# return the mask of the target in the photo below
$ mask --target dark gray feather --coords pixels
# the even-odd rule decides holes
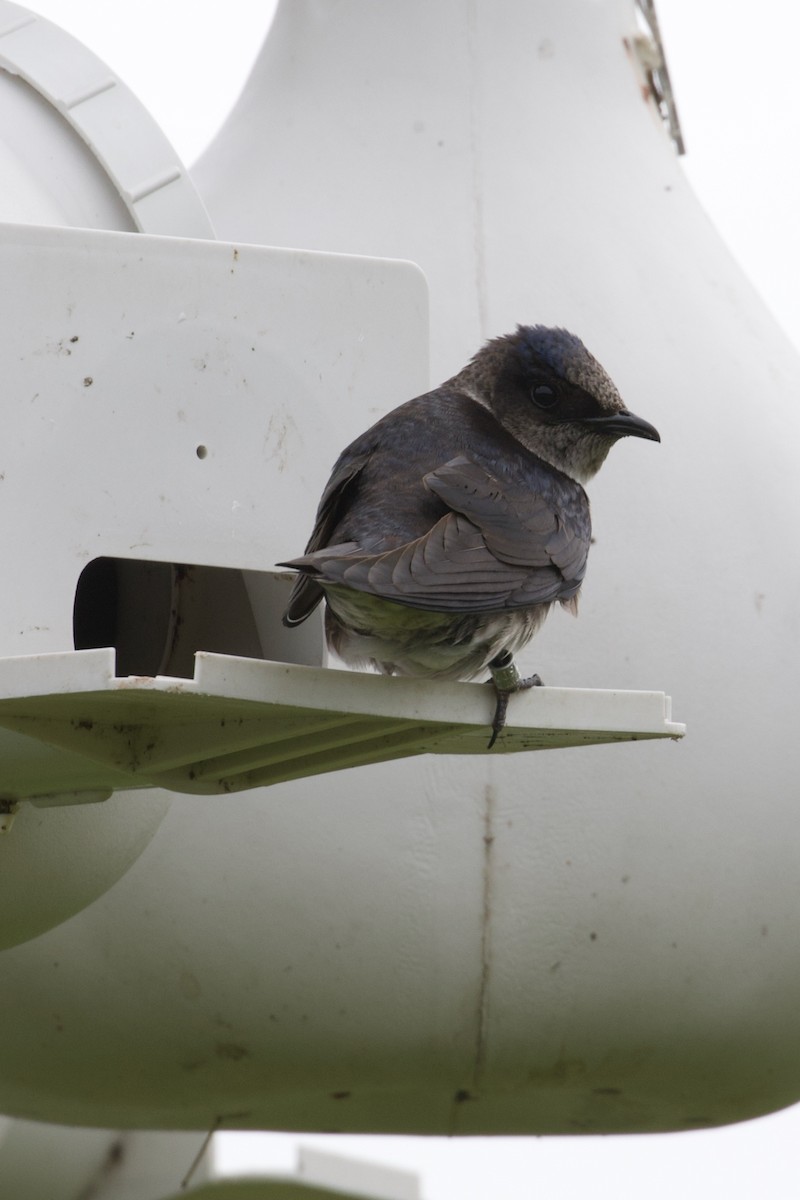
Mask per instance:
[[[315,550],[285,564],[310,573],[320,583],[339,584],[414,607],[444,612],[488,612],[569,598],[577,592],[584,573],[589,544],[588,503],[581,489],[577,489],[584,503],[575,503],[575,483],[566,488],[573,503],[565,505],[547,476],[555,473],[543,469],[538,492],[506,473],[502,481],[466,456],[459,456],[424,476],[425,485],[451,510],[420,537],[378,553],[365,553],[352,543]]]

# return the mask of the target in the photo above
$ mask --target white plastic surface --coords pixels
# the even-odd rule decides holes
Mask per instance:
[[[89,49],[56,25],[9,0],[0,0],[0,161],[4,180],[0,209],[0,219],[118,229],[199,238],[214,238],[213,228],[195,187],[163,132],[130,89]]]
[[[8,1123],[8,1132],[0,1144],[0,1194],[6,1200],[71,1200],[92,1195],[110,1200],[160,1200],[175,1189],[206,1140],[203,1134],[145,1133],[98,1129],[77,1129],[18,1120]],[[193,1192],[179,1192],[182,1200],[196,1191],[209,1176],[209,1159],[204,1155],[192,1175]]]
[[[116,678],[113,649],[0,660],[0,749],[5,794],[46,805],[101,800],[115,788],[159,786],[183,793],[222,794],[420,754],[486,754],[495,697],[491,687],[409,680],[198,653],[193,678]],[[669,720],[669,700],[663,694],[541,688],[512,698],[507,725],[491,753],[498,754],[684,735],[684,727]]]
[[[79,579],[88,563],[108,556],[141,570],[154,561],[223,567],[246,595],[247,569],[261,573],[293,550],[301,523],[314,514],[310,480],[324,471],[339,434],[335,406],[323,420],[310,397],[351,398],[355,409],[340,424],[363,422],[388,367],[397,393],[418,389],[426,374],[426,294],[422,275],[410,265],[115,233],[0,226],[4,275],[0,319],[9,346],[3,400],[5,436],[0,472],[5,512],[0,548],[10,586],[0,616],[0,657],[71,652]],[[151,790],[98,803],[126,778],[85,772],[87,764],[23,736],[13,738],[13,751],[0,774],[0,802],[13,808],[24,775],[35,776],[50,808],[21,805],[0,845],[0,946],[31,938],[87,905],[117,880],[139,856],[169,807],[169,793]],[[218,638],[241,637],[229,602],[230,587],[207,590],[191,605],[200,580],[175,569],[171,602],[182,628],[190,677],[194,649],[203,647],[203,627]],[[252,632],[253,653],[261,654],[271,626],[276,639],[270,656],[292,659],[304,642],[288,641],[281,652],[279,606],[259,637]],[[155,628],[137,575],[127,587],[128,607]],[[253,590],[263,608],[280,580],[260,574]],[[70,676],[50,659],[47,686],[70,688]],[[320,625],[311,621],[305,635],[310,654],[321,655]],[[168,664],[178,635],[166,616],[161,633]],[[287,471],[289,455],[302,454],[307,467]],[[289,511],[296,512],[296,533],[285,525]]]
[[[209,1166],[209,1182],[197,1191],[198,1200],[236,1200],[240,1195],[243,1200],[249,1195],[261,1200],[329,1200],[407,1200],[421,1200],[419,1181],[416,1175],[410,1172],[300,1146],[296,1171],[267,1176],[255,1170],[249,1172],[245,1169],[226,1170],[217,1160],[212,1148]]]

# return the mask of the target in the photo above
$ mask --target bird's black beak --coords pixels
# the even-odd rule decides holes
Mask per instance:
[[[622,410],[611,414],[584,418],[580,423],[589,428],[612,437],[634,436],[657,442],[661,440],[658,432],[652,424],[626,410]]]

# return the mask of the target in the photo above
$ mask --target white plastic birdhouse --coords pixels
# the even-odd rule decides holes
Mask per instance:
[[[226,792],[427,751],[472,753],[486,748],[490,706],[477,689],[428,688],[331,673],[291,672],[290,663],[321,667],[325,659],[320,620],[290,632],[279,622],[289,580],[273,564],[303,542],[318,491],[338,447],[387,408],[427,387],[427,288],[419,269],[407,263],[110,231],[7,224],[0,229],[5,284],[2,316],[8,346],[5,488],[10,522],[3,552],[15,587],[9,590],[0,632],[0,725],[4,767],[0,796],[6,828],[24,800],[39,807],[96,804],[120,789],[161,787],[188,792]],[[102,199],[111,184],[125,204],[124,224],[212,233],[200,199],[155,125],[102,63],[55,27],[10,4],[1,12],[0,51],[15,74],[0,74],[21,125],[31,126],[22,146],[31,160],[41,140],[84,138],[82,207],[62,213],[23,157],[19,185],[35,212],[81,219],[119,216]],[[576,692],[539,698],[529,717],[541,731],[511,730],[502,743],[505,750],[680,733],[660,695],[586,697]],[[21,880],[11,876],[3,940],[12,942],[75,911],[126,870],[163,814],[163,802],[123,817],[103,869],[70,871],[62,856],[59,885],[18,917]],[[67,821],[83,824],[79,815],[35,821],[38,848]],[[15,842],[26,839],[29,816],[15,823]],[[94,831],[108,816],[95,807],[87,817]],[[27,886],[41,896],[35,870]],[[137,137],[119,138],[126,123]],[[58,205],[64,188],[50,185]]]
[[[769,429],[794,428],[797,359],[709,229],[645,103],[622,44],[633,20],[628,4],[489,4],[325,4],[288,0],[235,114],[194,174],[223,243],[159,231],[5,227],[2,329],[8,333],[4,476],[6,592],[0,631],[0,729],[15,823],[0,849],[8,865],[1,997],[16,1029],[0,1050],[0,1109],[47,1121],[152,1128],[271,1128],[443,1133],[613,1132],[685,1129],[745,1118],[791,1102],[800,1093],[791,879],[796,850],[791,700],[780,692],[795,626],[784,594],[788,529],[775,533],[797,487],[785,436],[763,445],[739,409],[763,381],[757,357],[768,353],[777,384]],[[492,699],[479,685],[428,685],[336,671],[324,661],[320,627],[287,632],[278,622],[287,583],[273,564],[301,552],[323,482],[341,447],[382,413],[458,369],[484,338],[530,319],[573,327],[608,368],[632,408],[658,425],[664,444],[645,466],[617,449],[614,467],[591,489],[596,527],[579,622],[555,614],[530,655],[551,688],[512,698],[508,749],[558,747],[552,754],[484,753]],[[693,732],[683,745],[586,745],[680,734],[654,686],[685,695]],[[743,498],[738,464],[745,453],[764,487]],[[732,728],[730,697],[745,697],[746,729]],[[121,204],[134,223],[139,184]],[[430,300],[433,378],[427,369]]]

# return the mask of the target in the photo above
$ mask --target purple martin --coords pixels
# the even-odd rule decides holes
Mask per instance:
[[[509,693],[541,683],[538,676],[521,679],[512,656],[531,639],[555,601],[574,613],[586,567],[591,531],[589,502],[582,485],[598,471],[612,445],[624,435],[660,441],[656,428],[627,410],[612,380],[575,334],[535,324],[489,341],[458,374],[431,392],[411,400],[384,416],[343,451],[324,490],[305,554],[281,564],[299,571],[283,620],[289,628],[303,622],[324,598],[328,646],[350,666],[371,666],[386,674],[456,680],[470,679],[489,669],[497,697],[490,748],[504,724]]]

